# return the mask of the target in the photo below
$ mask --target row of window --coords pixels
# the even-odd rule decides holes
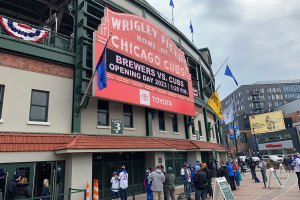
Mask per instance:
[[[48,116],[49,96],[49,92],[45,91],[36,90],[32,90],[31,95],[30,110],[29,117],[29,121],[46,122],[48,121]],[[0,120],[2,117],[2,112],[4,97],[4,93],[5,87],[4,85],[0,85]]]
[[[284,93],[300,93],[300,85],[287,85],[283,86],[283,89]]]
[[[300,92],[298,93],[284,94],[285,98],[288,99],[299,99],[300,97]]]
[[[109,126],[109,101],[102,100],[98,100],[98,109],[97,120],[97,124],[101,126]],[[124,127],[133,128],[133,116],[132,105],[124,104],[123,105],[123,125]],[[158,111],[159,130],[161,131],[165,131],[166,130],[165,125],[165,119],[164,112],[160,111]],[[173,132],[178,132],[178,125],[177,114],[172,113],[171,115],[172,119],[172,124]]]

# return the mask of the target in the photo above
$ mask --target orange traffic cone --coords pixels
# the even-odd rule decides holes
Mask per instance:
[[[88,181],[86,183],[86,200],[90,200],[90,193]]]
[[[93,194],[93,200],[98,200],[99,198],[99,194],[98,187],[99,189],[98,180],[96,179],[94,179],[94,183]]]

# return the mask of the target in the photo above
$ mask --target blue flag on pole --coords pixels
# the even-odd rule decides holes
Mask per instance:
[[[193,28],[191,20],[190,21],[190,27],[189,27],[191,31],[192,34],[193,32]]]
[[[170,1],[169,5],[174,8],[174,4],[172,0],[170,0]]]
[[[107,83],[106,66],[106,45],[101,55],[97,65],[96,68],[98,76],[97,85],[98,85],[98,89],[101,90],[105,88],[106,86],[107,88]]]
[[[228,66],[229,65],[227,65],[224,75],[225,75],[229,76],[233,78],[237,86],[238,86],[238,84],[230,69]]]

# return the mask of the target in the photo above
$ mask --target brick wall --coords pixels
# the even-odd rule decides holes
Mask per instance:
[[[298,111],[288,114],[285,115],[285,118],[292,118],[292,122],[295,123],[300,122],[300,111]]]
[[[72,68],[57,64],[55,64],[48,62],[27,57],[8,53],[2,52],[0,52],[0,66],[2,66],[14,68],[22,70],[30,71],[55,76],[71,79],[73,78],[73,70]]]

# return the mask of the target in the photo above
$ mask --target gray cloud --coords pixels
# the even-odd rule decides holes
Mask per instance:
[[[191,18],[194,29],[194,39],[195,45],[199,48],[208,47],[211,53],[213,62],[213,70],[216,71],[227,57],[230,57],[228,64],[240,85],[245,84],[251,84],[257,81],[272,80],[299,79],[300,75],[299,69],[300,65],[300,1],[296,0],[263,0],[205,0],[201,1],[191,0],[173,0],[175,7],[174,12],[175,26],[189,38],[191,39],[191,34],[189,28],[189,22]],[[230,78],[223,75],[225,68],[216,76],[217,85],[222,84],[219,92],[222,99],[237,88],[234,82]],[[147,0],[151,5],[168,18],[171,19],[171,8],[168,1]]]

